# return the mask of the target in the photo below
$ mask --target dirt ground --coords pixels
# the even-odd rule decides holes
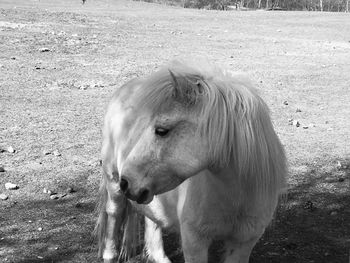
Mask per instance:
[[[256,84],[271,109],[273,121],[287,152],[290,164],[289,189],[277,211],[275,219],[253,251],[250,262],[350,262],[350,59],[350,14],[305,12],[225,12],[184,9],[131,1],[90,0],[83,6],[80,1],[20,0],[0,0],[0,149],[0,166],[6,170],[0,173],[0,193],[8,196],[8,200],[0,200],[0,262],[98,262],[96,243],[91,236],[96,216],[94,210],[100,176],[99,154],[101,139],[101,126],[106,104],[113,90],[130,78],[150,73],[163,63],[175,57],[204,57],[233,71],[246,71]],[[169,255],[175,263],[183,262],[180,250],[176,248],[177,238],[170,236],[166,240]],[[5,190],[6,182],[16,183],[20,189]],[[58,193],[58,199],[50,199],[49,190]],[[298,120],[301,126],[290,125],[289,119]]]

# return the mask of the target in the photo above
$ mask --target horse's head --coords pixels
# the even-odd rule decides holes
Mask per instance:
[[[182,63],[174,63],[167,67],[163,68],[146,79],[141,79],[131,82],[116,93],[115,102],[107,114],[107,122],[109,114],[113,119],[110,123],[112,136],[105,134],[105,140],[113,142],[104,144],[105,150],[107,162],[113,163],[107,173],[114,172],[119,181],[121,190],[125,192],[127,197],[140,203],[149,203],[155,195],[160,194],[175,188],[186,179],[205,169],[212,169],[217,170],[230,164],[231,169],[235,176],[245,176],[259,172],[268,174],[269,159],[264,157],[265,153],[275,149],[267,149],[269,134],[275,134],[269,118],[268,108],[249,83],[247,79],[231,75],[216,68],[206,68],[190,67]]]
[[[202,122],[200,115],[201,107],[202,85],[200,76],[193,75],[189,78],[164,68],[147,79],[142,81],[138,88],[135,88],[129,102],[130,111],[124,122],[124,129],[127,129],[126,135],[118,144],[118,172],[120,187],[128,198],[139,203],[149,203],[155,195],[172,190],[188,178],[196,174],[208,166],[208,153],[207,142],[203,138],[199,128]]]

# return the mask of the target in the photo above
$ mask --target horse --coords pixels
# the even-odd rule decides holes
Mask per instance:
[[[131,79],[114,92],[105,116],[103,132],[102,155],[103,176],[100,189],[99,214],[96,226],[99,243],[99,255],[106,262],[125,262],[136,253],[136,247],[140,239],[138,217],[144,215],[144,245],[148,262],[163,263],[171,263],[163,250],[162,231],[167,229],[179,233],[185,263],[208,263],[208,249],[213,241],[220,240],[224,245],[222,260],[226,263],[248,262],[253,248],[271,221],[279,199],[285,188],[285,178],[287,173],[285,151],[272,125],[268,107],[249,80],[245,77],[233,74],[209,63],[190,63],[182,61],[172,61],[147,77]]]

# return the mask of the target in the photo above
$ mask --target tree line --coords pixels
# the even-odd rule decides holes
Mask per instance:
[[[254,9],[281,10],[291,10],[295,11],[299,10],[308,11],[317,11],[340,12],[349,12],[349,0],[144,0],[150,2],[157,2],[169,4],[182,6],[186,8],[195,8],[216,9],[220,10],[233,9],[241,10]]]

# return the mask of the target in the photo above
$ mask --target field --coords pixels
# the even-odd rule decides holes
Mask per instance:
[[[233,71],[243,71],[249,75],[270,107],[274,124],[288,155],[290,170],[288,181],[289,188],[278,209],[275,219],[253,251],[250,262],[337,262],[342,263],[349,262],[350,244],[350,14],[309,12],[269,12],[265,11],[229,12],[194,10],[131,1],[89,0],[83,6],[80,1],[20,0],[0,0],[0,149],[0,166],[6,170],[0,173],[0,193],[8,196],[8,200],[0,200],[0,261],[20,263],[29,262],[97,262],[97,246],[91,235],[96,217],[94,210],[100,176],[100,159],[101,127],[106,104],[114,89],[131,78],[148,74],[164,63],[176,57],[203,57]],[[176,247],[177,239],[171,236],[165,239],[169,254],[174,263],[183,262],[180,251]],[[4,184],[8,182],[16,183],[20,189],[6,190]],[[51,200],[48,191],[57,192],[57,199]],[[299,121],[300,126],[292,125],[291,119]]]

